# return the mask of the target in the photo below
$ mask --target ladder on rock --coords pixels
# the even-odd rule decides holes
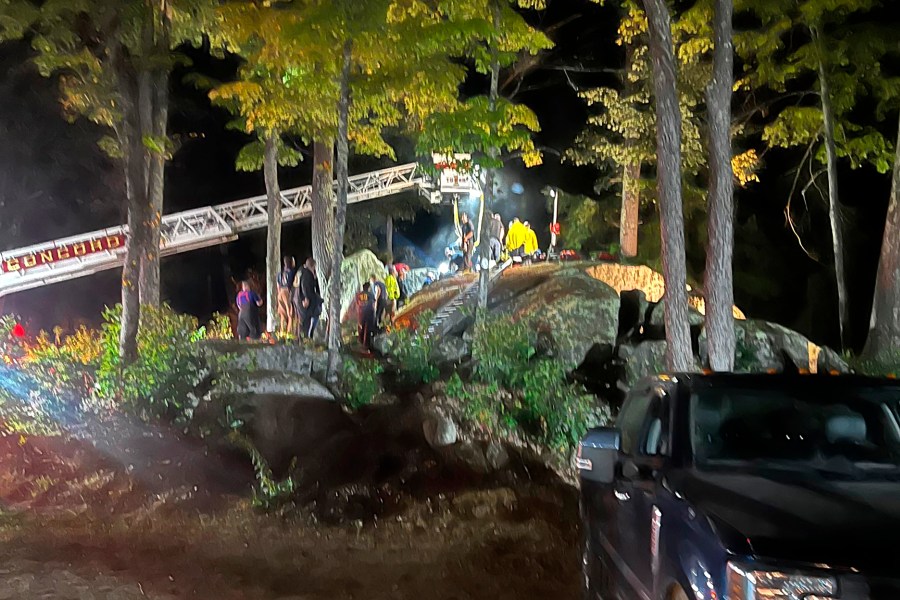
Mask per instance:
[[[0,252],[0,296],[86,276],[101,271],[120,267],[124,264],[126,241],[128,234],[127,225],[113,227],[21,248]],[[241,233],[267,227],[267,196],[261,196],[165,215],[161,225],[161,257],[233,241]],[[417,189],[433,202],[440,202],[441,192],[418,163],[410,163],[350,177],[348,203],[352,204]],[[282,191],[281,196],[283,222],[298,220],[311,216],[312,186],[308,186]],[[481,190],[474,179],[471,184],[473,193]]]
[[[449,302],[442,307],[434,316],[426,331],[426,337],[435,337],[440,338],[446,335],[467,316],[466,308],[476,306],[480,288],[480,277],[476,277],[476,279],[462,290]],[[512,264],[511,259],[497,266],[490,274],[488,280],[488,293],[504,270]]]

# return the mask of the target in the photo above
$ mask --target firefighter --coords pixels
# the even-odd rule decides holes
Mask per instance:
[[[525,252],[525,247],[526,230],[524,226],[518,218],[514,218],[509,227],[506,237],[506,246],[508,251],[514,262],[521,263],[524,256]]]

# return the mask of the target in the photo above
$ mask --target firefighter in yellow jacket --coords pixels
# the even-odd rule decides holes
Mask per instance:
[[[506,237],[506,246],[509,253],[515,262],[521,262],[524,255],[526,232],[524,225],[520,222],[518,218],[514,218],[508,229]]]
[[[525,221],[523,225],[524,231],[524,249],[525,257],[529,259],[534,258],[539,249],[536,233],[531,229],[529,221]]]

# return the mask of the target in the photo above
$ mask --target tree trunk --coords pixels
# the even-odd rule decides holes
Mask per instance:
[[[144,149],[149,155],[148,193],[146,223],[148,236],[146,252],[141,256],[140,289],[141,304],[159,307],[161,295],[160,262],[161,228],[164,204],[164,181],[166,158],[166,150],[164,144],[167,134],[168,104],[169,97],[168,88],[168,70],[159,70],[152,75],[150,136],[159,147]]]
[[[271,131],[266,134],[264,153],[264,175],[267,198],[267,243],[266,266],[266,299],[267,331],[274,332],[277,328],[278,321],[277,308],[278,304],[277,289],[277,277],[280,265],[281,253],[282,208],[281,195],[278,180],[278,132]]]
[[[733,285],[734,206],[733,202],[734,178],[731,162],[732,153],[731,136],[731,108],[733,81],[732,0],[716,0],[713,26],[715,39],[713,77],[707,91],[710,139],[710,188],[709,195],[708,244],[704,286],[706,305],[706,329],[710,368],[715,371],[732,371],[734,367],[735,349],[735,335],[733,313],[734,296]]]
[[[640,208],[640,188],[641,164],[639,160],[622,165],[622,195],[620,215],[620,249],[622,256],[632,258],[637,256],[638,252]],[[627,93],[631,93],[634,86],[629,78],[629,74],[633,67],[634,48],[633,44],[627,44],[625,49],[626,53],[626,66],[623,84]]]
[[[661,256],[665,286],[666,367],[672,371],[688,371],[694,367],[690,336],[686,283],[686,262],[681,177],[681,115],[677,85],[677,79],[671,29],[671,18],[664,0],[643,0],[648,19],[657,120],[657,189],[661,221]]]
[[[818,66],[821,102],[823,115],[827,168],[829,213],[832,235],[835,275],[838,295],[840,338],[842,348],[848,348],[850,320],[843,236],[842,212],[839,200],[837,160],[834,125],[835,119],[824,62],[820,58]],[[817,50],[822,45],[817,27],[812,27],[811,31]]]
[[[641,165],[639,161],[623,166],[622,187],[622,198],[620,218],[620,242],[621,252],[623,256],[632,258],[637,256],[638,252],[640,197],[639,180],[640,182]]]
[[[334,165],[334,140],[330,137],[320,137],[313,145],[313,169],[311,203],[311,219],[312,253],[317,265],[317,272],[321,290],[326,290],[328,281],[331,277],[332,267],[336,250],[335,246]],[[297,259],[303,261],[302,256]]]
[[[394,263],[393,250],[393,231],[394,227],[392,214],[386,217],[386,258],[389,265]]]
[[[492,166],[485,172],[485,183],[481,200],[484,208],[481,214],[478,237],[479,243],[478,260],[481,264],[482,268],[479,274],[478,304],[475,319],[482,320],[486,315],[490,274],[488,268],[490,257],[489,230],[484,215],[492,214],[494,201],[494,184],[496,169]],[[489,110],[494,112],[499,97],[499,85],[500,63],[497,49],[492,46],[491,51],[492,56],[489,97]],[[500,8],[496,1],[491,3],[492,19],[492,25],[495,30],[500,30]],[[491,161],[496,161],[500,154],[500,148],[493,146],[488,149],[488,155]],[[497,126],[493,121],[490,125],[491,140],[496,137]]]
[[[350,83],[350,72],[352,52],[352,41],[348,40],[344,42],[338,106],[337,160],[336,164],[337,186],[337,204],[335,218],[335,251],[332,258],[332,274],[329,292],[328,361],[326,379],[329,383],[336,382],[340,365],[341,329],[341,305],[342,285],[341,268],[346,221],[349,186],[348,162],[349,158],[349,114],[351,102]]]
[[[137,132],[129,132],[128,147],[125,151],[127,218],[128,233],[126,241],[126,255],[122,271],[121,296],[122,310],[120,326],[119,353],[122,366],[126,366],[134,362],[138,357],[137,341],[140,319],[140,287],[141,257],[144,255],[147,243],[145,207],[144,198],[141,192],[143,186],[141,145]]]
[[[120,326],[119,353],[122,365],[126,366],[138,359],[137,338],[140,320],[140,286],[142,258],[145,254],[148,237],[146,229],[147,215],[146,178],[149,174],[145,167],[145,154],[138,111],[140,86],[127,76],[120,76],[119,84],[124,90],[123,123],[119,130],[119,140],[122,147],[126,186],[127,224],[126,254],[122,272],[122,312]]]
[[[900,130],[898,130],[898,139],[894,165],[891,191],[874,291],[873,304],[868,336],[863,355],[872,358],[900,354]]]

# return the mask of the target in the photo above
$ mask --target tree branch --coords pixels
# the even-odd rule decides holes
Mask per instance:
[[[807,249],[795,225],[792,215],[791,205],[796,190],[803,164],[810,158],[812,150],[817,140],[813,140],[809,145],[806,150],[796,173],[788,198],[784,212],[787,222],[793,234],[796,238],[800,247],[807,256],[815,262],[819,262],[817,258]],[[805,200],[805,187],[804,189],[804,202]]]

